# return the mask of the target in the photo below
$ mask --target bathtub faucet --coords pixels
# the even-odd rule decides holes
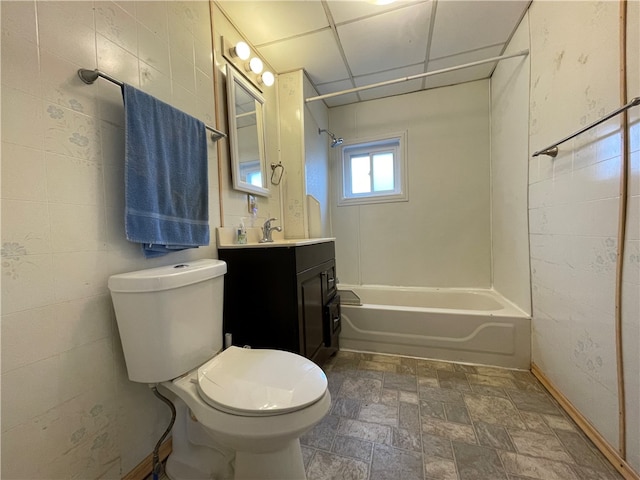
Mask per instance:
[[[268,243],[273,242],[272,235],[272,231],[275,230],[281,233],[282,229],[280,226],[271,227],[271,222],[277,220],[277,218],[268,218],[263,225],[262,230],[263,234],[261,240],[260,238],[260,243]]]

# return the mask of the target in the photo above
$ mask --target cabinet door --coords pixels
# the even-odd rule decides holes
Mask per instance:
[[[322,292],[322,278],[320,274],[317,274],[312,277],[301,282],[301,296],[303,320],[305,357],[312,359],[318,350],[324,343],[323,330],[323,315]]]

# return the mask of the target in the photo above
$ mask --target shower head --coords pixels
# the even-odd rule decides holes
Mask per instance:
[[[328,134],[331,137],[332,141],[330,146],[333,148],[343,143],[343,138],[339,137],[337,137],[332,133],[329,131],[325,129],[318,129],[318,133],[320,134],[324,132]]]

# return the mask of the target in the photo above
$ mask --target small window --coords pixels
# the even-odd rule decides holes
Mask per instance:
[[[408,200],[405,178],[406,172],[405,164],[404,143],[405,133],[389,137],[361,140],[357,143],[346,144],[341,147],[341,183],[342,189],[338,202],[339,206],[356,204],[377,203],[403,201]]]

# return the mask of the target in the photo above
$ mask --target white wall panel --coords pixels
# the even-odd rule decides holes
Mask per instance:
[[[495,289],[526,312],[531,313],[530,276],[528,238],[527,207],[529,93],[530,61],[528,56],[499,61],[491,79],[491,227],[492,249],[492,282]],[[529,25],[526,14],[505,52],[507,54],[527,49],[529,45]],[[549,185],[542,181],[537,189],[535,203],[541,207],[549,195]]]
[[[535,363],[615,449],[618,445],[618,403],[615,337],[615,287],[620,169],[622,159],[620,120],[618,116],[562,145],[558,157],[539,156],[528,159],[530,253],[533,315],[532,332],[532,356]],[[536,151],[594,121],[619,106],[619,2],[539,2],[535,1],[524,20],[530,30],[530,89],[506,95],[508,84],[500,85],[500,68],[495,71],[492,83],[496,95],[503,94],[508,106],[504,109],[492,108],[493,125],[515,114],[516,106],[530,96],[529,153]],[[640,270],[638,258],[640,176],[638,172],[638,151],[640,147],[639,109],[630,110],[631,159],[622,311],[627,417],[627,462],[640,471],[640,384],[640,358],[638,342],[640,338]],[[632,1],[628,3],[628,60],[629,98],[639,95],[640,82],[637,47],[640,36],[640,2]],[[493,129],[497,141],[508,142],[507,132]],[[499,283],[499,253],[495,263],[494,282]],[[524,48],[518,41],[518,31],[508,48]],[[505,207],[494,201],[494,213]],[[494,192],[498,178],[493,170]],[[492,148],[492,162],[497,161]],[[498,233],[494,227],[494,243]],[[564,21],[572,17],[571,25]]]
[[[561,146],[557,159],[542,156],[531,160],[536,165],[530,178],[529,213],[532,261],[534,361],[613,446],[617,445],[617,396],[614,311],[616,245],[619,186],[620,140],[619,122],[617,118]],[[618,2],[592,3],[534,2],[529,11],[531,35],[531,85],[530,152],[537,150],[595,120],[619,105],[618,70]],[[573,27],[563,22],[571,17]]]
[[[403,130],[407,131],[409,201],[385,204],[335,207],[337,184],[333,187],[332,215],[341,282],[352,283],[444,287],[490,287],[489,188],[489,81],[479,81],[451,87],[446,87],[330,109],[329,118],[330,130],[347,141]],[[339,162],[335,161],[333,178],[335,182]]]
[[[139,246],[124,240],[123,209],[124,110],[120,88],[100,78],[93,86],[82,83],[76,75],[77,68],[99,68],[213,125],[213,80],[212,59],[209,10],[206,2],[145,3],[85,2],[2,2],[2,473],[2,478],[121,478],[150,453],[169,420],[168,408],[154,397],[146,385],[129,382],[106,283],[110,274],[218,255],[214,241],[210,246],[176,253],[157,259],[145,260]],[[209,143],[210,226],[219,226],[216,147]]]

